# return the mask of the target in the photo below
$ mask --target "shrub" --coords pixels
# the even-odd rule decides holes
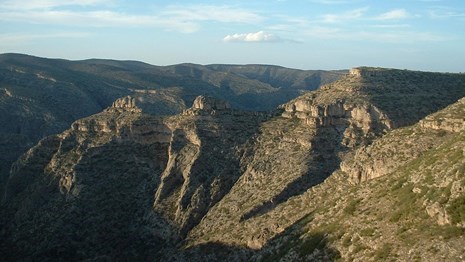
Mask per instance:
[[[343,212],[347,214],[352,215],[354,214],[356,210],[358,205],[361,201],[360,199],[354,199],[344,208]]]
[[[447,208],[446,207],[447,212],[451,218],[451,222],[455,224],[457,223],[464,222],[465,220],[465,195],[463,195],[452,200]]]
[[[389,258],[392,250],[392,248],[391,244],[387,243],[385,243],[380,249],[376,250],[375,254],[374,255],[374,259],[375,261],[386,260]]]

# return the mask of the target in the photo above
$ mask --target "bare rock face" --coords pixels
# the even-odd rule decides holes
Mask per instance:
[[[168,158],[167,152],[172,133],[159,117],[125,111],[121,112],[107,111],[77,121],[66,132],[43,139],[16,162],[12,169],[4,198],[5,204],[5,217],[14,222],[10,224],[0,233],[2,239],[9,235],[8,241],[14,242],[18,239],[24,239],[24,234],[30,235],[20,256],[29,257],[46,257],[43,250],[64,248],[65,252],[76,258],[82,259],[103,256],[112,256],[135,257],[131,252],[119,251],[118,246],[124,246],[130,249],[137,247],[142,250],[136,257],[154,257],[163,242],[177,238],[177,233],[165,220],[153,212],[151,203],[159,175],[165,167]],[[133,109],[134,105],[130,99],[116,101],[116,109]],[[14,223],[27,230],[13,236],[9,232],[14,229]],[[102,241],[106,242],[104,250],[100,248],[92,248],[100,245]],[[54,228],[53,236],[47,231],[50,227]],[[52,226],[43,227],[37,225],[52,225],[57,221],[61,222]],[[81,239],[75,243],[71,238]],[[129,241],[123,240],[130,235]],[[85,250],[76,253],[75,250]],[[65,232],[74,232],[72,235]]]
[[[192,107],[197,109],[210,110],[224,110],[229,109],[231,108],[228,102],[211,97],[207,96],[198,96],[194,101]]]
[[[376,77],[383,76],[389,69],[380,68],[364,67],[356,67],[358,68],[354,68],[350,69],[349,74],[350,76],[357,77]]]
[[[389,72],[373,73],[354,70],[344,81],[304,95],[282,106],[282,111],[273,115],[232,110],[227,102],[210,97],[197,96],[191,108],[178,115],[160,118],[142,114],[131,97],[118,98],[105,112],[75,122],[70,130],[43,141],[16,163],[9,182],[6,199],[12,203],[5,220],[10,227],[0,231],[0,240],[5,236],[12,237],[9,243],[25,243],[26,256],[33,257],[35,250],[56,250],[63,245],[63,253],[84,250],[88,253],[74,255],[81,260],[102,257],[149,260],[166,251],[163,244],[172,245],[173,253],[184,252],[174,247],[198,247],[201,252],[212,243],[220,243],[226,247],[240,247],[236,254],[266,251],[280,235],[285,241],[275,245],[277,252],[288,245],[304,252],[313,243],[320,243],[305,260],[330,260],[331,256],[325,259],[317,259],[318,252],[330,252],[324,241],[333,241],[347,260],[353,255],[372,254],[375,250],[355,254],[340,242],[363,241],[365,247],[382,245],[385,238],[377,238],[378,243],[372,242],[368,232],[356,240],[354,236],[365,227],[359,217],[371,215],[360,208],[370,201],[378,208],[377,191],[370,188],[370,184],[383,189],[395,183],[399,186],[390,190],[392,197],[397,190],[408,198],[417,197],[428,215],[442,225],[465,223],[456,209],[460,207],[465,183],[449,181],[446,175],[438,176],[442,169],[449,169],[448,174],[463,178],[464,134],[453,141],[454,145],[423,154],[450,138],[463,119],[463,99],[456,107],[432,116],[413,127],[393,129],[397,127],[418,122],[438,100],[423,93],[420,98],[412,86],[418,82],[405,82],[400,75],[392,75],[393,82],[373,81],[377,77],[390,77]],[[358,183],[388,174],[416,158],[404,173],[410,176],[397,184],[393,179],[381,185],[374,181],[350,188],[347,177]],[[301,223],[310,225],[316,234],[306,234],[308,241],[299,246],[299,238],[290,238],[289,229],[299,235]],[[380,221],[390,210],[377,214],[379,225],[387,224],[389,218]],[[298,252],[289,254],[281,260],[300,260]],[[346,211],[347,199],[354,199],[354,211]],[[382,234],[399,232],[394,222]],[[411,186],[422,179],[431,181],[427,186]],[[422,175],[423,166],[430,169],[429,176]],[[222,258],[221,253],[214,253],[211,260]],[[334,219],[334,213],[339,216],[332,225],[326,222]],[[353,223],[337,226],[348,218]],[[410,103],[415,98],[424,104]],[[401,205],[406,201],[392,202],[393,205]],[[197,260],[188,256],[183,260]]]
[[[226,101],[218,99],[213,97],[207,96],[198,96],[194,101],[192,107],[184,112],[185,115],[211,114],[217,114],[217,113],[231,110],[231,108],[230,104]]]
[[[141,112],[141,109],[136,106],[135,100],[134,98],[130,96],[125,96],[127,97],[120,98],[113,102],[112,106],[106,109],[106,111],[111,112]]]
[[[169,158],[160,177],[160,183],[155,193],[154,209],[179,227],[180,233],[184,235],[199,223],[205,214],[229,191],[241,174],[241,168],[240,159],[242,155],[240,148],[255,132],[261,122],[265,120],[268,116],[245,112],[236,112],[232,114],[227,114],[229,107],[227,103],[199,96],[194,103],[194,106],[181,115],[166,119],[166,123],[171,130],[171,136],[167,153]]]
[[[448,111],[442,111],[435,114],[431,115],[420,121],[420,126],[427,129],[442,130],[452,132],[459,132],[465,130],[465,97],[449,107]]]
[[[386,135],[369,146],[361,147],[355,152],[354,157],[342,162],[340,166],[342,171],[349,175],[351,182],[356,183],[363,182],[392,173],[400,166],[421,155],[428,150],[436,147],[446,140],[449,134],[458,133],[465,131],[465,120],[463,117],[465,114],[465,99],[463,98],[457,102],[438,112],[430,115],[421,120],[418,124],[401,129],[395,130]]]
[[[284,105],[284,111],[282,116],[286,118],[291,118],[295,117],[305,122],[308,126],[312,128],[333,127],[343,133],[344,139],[344,143],[350,147],[360,144],[365,136],[382,132],[393,128],[393,124],[386,115],[375,106],[363,103],[359,104],[352,103],[339,100],[329,104],[320,104],[314,101],[310,98],[299,99]]]

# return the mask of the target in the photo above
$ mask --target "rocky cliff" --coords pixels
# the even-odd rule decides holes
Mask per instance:
[[[274,257],[293,260],[305,258],[318,260],[338,257],[345,261],[360,260],[380,261],[393,258],[401,260],[463,260],[464,244],[464,200],[463,193],[465,182],[465,134],[463,129],[457,129],[456,124],[464,115],[464,103],[463,99],[438,112],[425,117],[417,124],[391,131],[368,146],[362,147],[342,162],[341,169],[335,171],[331,177],[323,183],[306,192],[309,196],[301,198],[312,211],[278,237],[270,241],[264,249],[255,256],[258,260]],[[424,123],[439,120],[452,123],[441,127]],[[347,183],[348,179],[360,184],[354,186]]]
[[[144,260],[154,256],[161,247],[177,238],[177,229],[171,226],[169,221],[159,216],[152,210],[153,194],[157,186],[159,176],[166,166],[168,149],[171,136],[170,130],[161,119],[145,115],[133,110],[122,110],[115,102],[116,107],[93,116],[76,121],[69,130],[42,140],[19,159],[12,168],[2,206],[2,240],[2,250],[11,250],[2,257],[8,260],[13,259],[58,257],[62,259],[78,260],[91,258],[100,259],[122,257]]]
[[[397,168],[422,155],[427,151],[440,145],[448,138],[448,134],[463,132],[465,123],[463,116],[465,115],[465,100],[462,98],[457,102],[443,110],[428,116],[412,127],[397,130],[390,133],[378,140],[369,146],[363,147],[356,151],[353,157],[348,159],[341,164],[341,170],[348,174],[352,181],[357,183],[388,174]]]
[[[234,109],[226,101],[208,96],[197,97],[190,108],[177,115],[158,117],[141,112],[136,98],[128,97],[116,100],[111,107],[98,114],[74,122],[69,130],[42,140],[19,159],[12,168],[2,206],[0,250],[6,259],[50,258],[58,256],[68,260],[108,259],[188,261],[225,259],[259,261],[273,259],[294,260],[380,260],[395,256],[405,260],[446,258],[459,260],[463,251],[463,159],[463,100],[446,107],[465,95],[464,75],[415,72],[401,70],[364,68],[364,73],[347,75],[340,80],[292,100],[270,113],[247,112]]]
[[[11,165],[18,157],[46,136],[63,132],[75,121],[99,112],[110,106],[118,98],[130,95],[144,112],[157,115],[172,115],[180,113],[191,105],[193,100],[199,95],[213,96],[227,100],[236,108],[244,110],[272,110],[278,105],[298,96],[304,90],[313,90],[324,84],[338,79],[345,72],[313,71],[299,70],[280,67],[279,77],[270,77],[268,73],[274,66],[241,66],[248,71],[258,67],[260,69],[252,75],[244,74],[223,66],[186,64],[163,67],[151,65],[140,62],[93,59],[81,61],[72,61],[61,59],[49,59],[19,54],[0,54],[0,193],[2,193]],[[276,86],[275,78],[287,78]]]
[[[168,217],[180,227],[180,231],[184,234],[197,225],[206,213],[220,200],[224,197],[240,176],[242,172],[240,159],[244,149],[240,146],[257,133],[259,124],[269,118],[269,114],[234,111],[230,108],[227,102],[209,97],[199,96],[194,100],[193,107],[187,110],[183,114],[165,119],[168,126],[171,130],[172,136],[168,152],[168,159],[167,166],[160,178],[160,184],[155,195],[154,209]]]
[[[259,123],[269,118],[269,114],[235,111],[230,109],[226,102],[208,97],[198,97],[189,112],[197,112],[163,118],[147,115],[141,112],[132,97],[125,97],[117,100],[103,112],[74,122],[69,130],[42,140],[19,159],[12,168],[2,203],[2,238],[8,239],[2,246],[2,251],[14,247],[16,251],[9,254],[6,258],[16,258],[61,256],[68,252],[75,259],[122,256],[133,259],[143,259],[149,256],[157,256],[157,252],[165,245],[174,244],[201,220],[204,215],[223,197],[234,184],[241,173],[240,160],[241,152],[240,145],[253,136]],[[98,246],[101,241],[107,242],[102,249],[87,248],[84,246]],[[50,241],[43,240],[51,237],[48,226],[52,224],[54,235]],[[222,111],[222,115],[210,114],[218,110]],[[12,233],[20,228],[18,235]],[[32,231],[34,236],[26,238]],[[135,236],[128,239],[127,234]]]
[[[309,207],[308,202],[311,197],[321,199],[323,193],[313,194],[313,188],[327,179],[331,174],[339,169],[340,162],[349,159],[355,154],[355,149],[377,143],[377,139],[397,128],[420,120],[438,108],[447,106],[450,100],[455,101],[465,94],[463,76],[448,74],[430,74],[422,72],[407,72],[400,70],[375,69],[384,73],[357,75],[350,74],[340,80],[297,98],[281,106],[282,114],[262,124],[258,136],[245,145],[247,150],[242,159],[243,173],[236,184],[230,191],[205,217],[198,226],[193,229],[188,238],[193,246],[219,242],[229,246],[246,246],[252,249],[265,248],[269,240],[279,235],[301,218],[306,206],[308,211],[318,207],[318,202],[312,202],[315,206]],[[421,79],[424,75],[427,79],[436,79],[439,85],[443,79],[452,84],[446,87],[450,92],[447,96],[435,95],[445,90],[434,91],[434,85]],[[371,159],[387,172],[393,170],[391,166],[376,159]],[[431,138],[418,136],[419,142],[432,140]],[[407,90],[412,90],[407,101],[405,98]],[[394,163],[398,159],[388,156],[389,161]],[[426,85],[420,87],[413,84],[419,82]],[[361,161],[361,165],[368,168],[369,164]],[[402,139],[397,139],[398,144],[403,144]],[[419,148],[411,146],[413,152]]]

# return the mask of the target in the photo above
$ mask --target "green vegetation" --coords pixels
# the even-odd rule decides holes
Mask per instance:
[[[320,233],[314,233],[304,239],[302,243],[300,245],[298,249],[298,251],[299,255],[303,257],[308,254],[312,254],[315,250],[316,249],[321,249],[325,248],[326,244],[325,238],[324,234]]]
[[[446,209],[451,218],[451,222],[455,224],[461,222],[465,222],[465,195],[462,195],[458,197],[449,202],[447,209]]]
[[[381,248],[375,251],[374,256],[374,261],[384,261],[391,257],[392,245],[388,243],[385,243]]]
[[[361,230],[360,233],[361,236],[373,236],[375,234],[376,230],[373,228],[365,228]]]
[[[361,199],[352,199],[347,205],[344,209],[344,213],[351,215],[353,215],[355,212],[359,203],[361,202]]]

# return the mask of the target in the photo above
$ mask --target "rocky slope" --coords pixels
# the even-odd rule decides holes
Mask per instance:
[[[277,88],[260,75],[266,72],[258,72],[252,77],[215,67],[187,64],[163,67],[132,61],[122,61],[93,59],[81,61],[71,61],[59,59],[48,59],[18,54],[0,54],[0,124],[0,187],[0,194],[3,189],[3,181],[6,177],[12,162],[41,139],[46,136],[64,131],[76,120],[101,111],[110,105],[117,98],[129,95],[135,98],[139,106],[144,112],[157,115],[171,115],[180,113],[187,108],[198,95],[209,95],[228,100],[234,107],[249,110],[268,110],[297,96],[304,90],[312,90],[341,76],[342,72],[309,71],[281,68],[282,73],[290,74],[286,81]],[[317,80],[300,84],[302,78],[310,78],[314,75],[318,75]],[[260,66],[265,71],[273,66]]]
[[[304,204],[298,198],[323,181],[338,168],[340,161],[351,156],[355,148],[368,145],[377,138],[397,127],[408,124],[412,124],[436,110],[465,95],[465,79],[463,75],[425,73],[421,72],[408,72],[399,70],[360,68],[338,81],[297,98],[282,106],[284,110],[281,116],[262,124],[258,137],[247,146],[249,154],[244,155],[241,163],[245,171],[234,187],[206,216],[197,227],[193,229],[189,237],[192,246],[201,244],[221,242],[227,245],[246,246],[253,249],[262,248],[272,238],[302,218],[302,211],[294,212],[297,207]],[[433,87],[443,84],[443,80],[449,83],[440,93],[447,92],[447,96],[437,95]],[[409,95],[409,101],[404,98],[405,90],[420,90]],[[369,75],[359,75],[354,72],[377,72]],[[421,80],[424,75],[431,82]],[[420,83],[425,86],[415,86],[414,83]],[[392,81],[381,81],[388,78]]]
[[[285,261],[342,259],[344,261],[389,261],[393,260],[412,261],[463,261],[465,249],[465,204],[464,200],[465,180],[465,129],[456,127],[458,122],[463,126],[465,111],[465,98],[447,108],[429,116],[413,126],[397,129],[376,140],[372,145],[358,149],[353,157],[342,162],[341,168],[322,184],[313,188],[294,201],[302,203],[295,212],[306,209],[302,218],[275,238],[267,242],[266,246],[252,256],[255,260],[278,259]],[[346,182],[349,180],[360,184],[354,186]],[[442,120],[451,124],[440,125],[430,123],[442,123]]]
[[[123,97],[102,113],[77,121],[64,133],[46,138],[20,158],[13,166],[2,206],[2,252],[13,249],[6,258],[53,257],[75,250],[68,259],[108,259],[201,260],[279,260],[288,261],[337,259],[363,261],[396,258],[403,260],[428,259],[460,260],[463,253],[463,142],[464,99],[446,108],[465,95],[465,76],[461,74],[444,74],[373,68],[357,68],[340,80],[292,100],[273,113],[258,113],[235,110],[228,102],[206,96],[197,97],[190,108],[177,115],[161,117],[143,114],[132,97]]]
[[[151,211],[153,195],[160,174],[166,165],[167,158],[166,154],[171,136],[170,130],[160,119],[144,115],[122,99],[114,103],[115,107],[96,115],[76,121],[71,128],[63,133],[43,139],[19,159],[12,168],[2,205],[2,257],[7,260],[30,259],[48,259],[79,260],[93,258],[99,260],[119,257],[144,260],[156,256],[157,250],[177,237],[177,230],[169,222]]]
[[[194,102],[193,107],[176,116],[162,118],[142,113],[132,97],[125,97],[117,100],[104,112],[74,122],[68,131],[43,139],[26,153],[13,165],[2,203],[2,251],[13,250],[2,256],[7,259],[45,258],[56,257],[74,260],[111,258],[140,259],[157,256],[157,252],[165,245],[175,245],[232,186],[241,174],[239,162],[241,149],[237,147],[255,133],[259,123],[269,118],[268,114],[232,110],[227,102],[200,95]]]

